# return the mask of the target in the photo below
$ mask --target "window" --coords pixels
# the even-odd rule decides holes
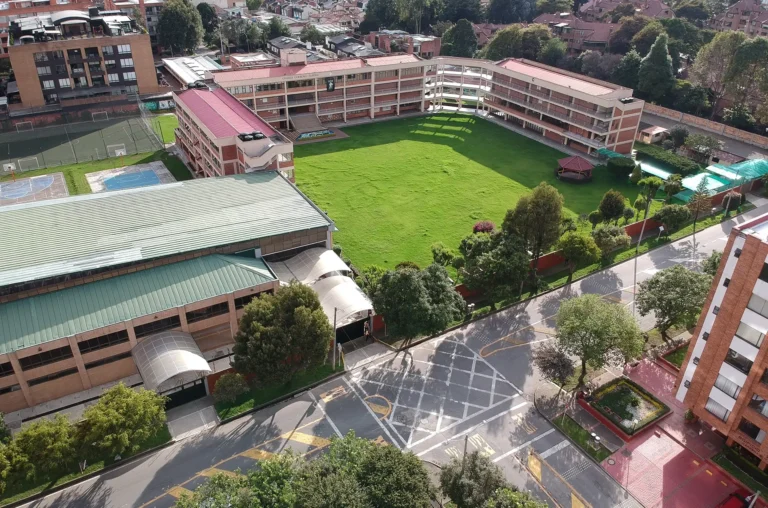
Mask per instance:
[[[58,102],[58,94],[53,93],[45,96],[46,105],[47,104],[54,104]]]
[[[58,75],[63,74],[67,74],[65,65],[56,65],[54,69],[56,74]]]
[[[134,63],[132,58],[126,58],[120,60],[120,66],[124,68],[129,68],[134,66]]]
[[[241,309],[243,308],[254,299],[259,295],[254,294],[252,295],[248,295],[238,298],[237,297],[234,301],[235,305],[235,309]]]
[[[77,373],[79,369],[73,368],[61,371],[27,381],[29,386],[33,386],[37,385]]]
[[[747,324],[742,322],[736,332],[736,336],[758,348],[761,346],[763,340],[765,335]]]
[[[176,316],[172,316],[168,318],[157,320],[153,322],[137,326],[134,329],[137,338],[143,337],[167,330],[180,327],[180,320],[178,315]]]
[[[711,398],[709,398],[705,407],[708,412],[714,415],[724,422],[727,421],[730,414],[730,411]]]
[[[768,263],[764,263],[764,265],[759,275],[759,279],[765,282],[768,282]]]
[[[59,87],[62,88],[69,88],[71,87],[71,83],[69,78],[63,78],[59,79]]]
[[[0,378],[8,376],[14,374],[14,372],[12,366],[10,362],[8,362],[0,364]]]
[[[83,354],[123,343],[128,342],[129,340],[128,332],[125,330],[120,331],[104,335],[78,343],[78,347],[81,354]]]
[[[710,335],[709,332],[704,332],[702,336],[702,339],[705,341],[707,341]]]
[[[748,420],[743,417],[738,427],[740,431],[752,439],[760,443],[764,440],[765,434],[759,427]]]
[[[138,86],[136,85],[128,85],[124,87],[125,93],[137,93],[138,91]]]
[[[116,61],[114,60],[105,60],[104,63],[106,67],[107,70],[111,70],[116,68]]]
[[[255,85],[255,90],[258,92],[274,90],[278,90],[282,88],[282,85],[278,83],[273,83],[271,84]]]
[[[16,384],[16,385],[9,386],[4,388],[0,388],[0,395],[2,395],[16,391],[20,391],[20,385]]]
[[[768,369],[765,369],[761,377],[760,382],[768,385]]]
[[[763,316],[764,317],[768,317],[768,301],[755,294],[753,294],[748,303],[747,308]]]
[[[70,346],[69,345],[59,348],[22,358],[19,358],[19,362],[21,367],[24,371],[57,362],[61,360],[72,358],[73,356]]]
[[[130,351],[123,353],[85,364],[85,368],[88,369],[116,362],[123,359],[131,357]]]
[[[737,384],[732,381],[719,374],[714,384],[714,386],[732,398],[736,399],[740,393],[741,387]]]
[[[105,55],[113,55],[114,53],[114,47],[112,46],[106,46],[102,47],[102,54]]]
[[[119,74],[115,73],[110,73],[112,74],[108,74],[108,77],[109,83],[116,83],[120,81]]]
[[[187,323],[192,323],[204,320],[215,316],[228,314],[229,310],[228,302],[222,302],[214,305],[193,311],[186,312]]]
[[[713,314],[717,315],[719,312],[720,308],[719,306],[715,306],[713,310]]]
[[[118,45],[117,47],[119,55],[120,54],[126,54],[131,53],[131,46],[128,44],[124,45]]]
[[[698,365],[700,360],[700,358],[698,357],[694,357],[692,361],[694,365]]]
[[[252,93],[253,89],[254,88],[250,85],[246,86],[238,86],[230,88],[228,88],[228,91],[233,94],[241,94]]]
[[[766,400],[756,394],[753,394],[751,399],[747,406],[754,409],[760,413],[764,416],[768,416],[768,404],[766,404]]]
[[[48,61],[48,57],[47,53],[41,52],[37,52],[39,53],[34,53],[34,58],[35,62],[46,62]]]
[[[64,59],[64,55],[62,50],[56,50],[52,52],[53,54],[53,59],[60,59],[58,60]]]
[[[731,349],[730,348],[724,361],[733,367],[745,374],[748,374],[753,364],[753,362],[742,355]]]
[[[44,80],[43,82],[42,80],[43,89],[45,89],[46,90],[55,88],[55,84],[53,80]]]
[[[45,66],[43,67],[37,67],[37,70],[38,76],[43,76],[52,74],[51,73],[51,67],[49,66]]]
[[[126,81],[136,81],[136,73],[134,72],[126,72],[124,73],[123,74],[123,80]]]
[[[724,288],[725,287],[728,287],[730,283],[730,279],[728,278],[726,278],[723,283]]]
[[[739,258],[742,252],[742,249],[738,248],[734,250],[734,257]]]

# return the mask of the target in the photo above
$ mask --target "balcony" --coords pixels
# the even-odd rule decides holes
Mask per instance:
[[[603,142],[595,139],[591,139],[581,135],[575,133],[570,131],[565,131],[566,137],[570,138],[583,144],[597,149],[606,147],[606,144]]]
[[[68,55],[67,60],[71,63],[83,63],[84,59],[81,55]]]
[[[396,99],[392,100],[384,101],[374,103],[374,107],[383,107],[397,105],[399,101]]]
[[[347,93],[346,96],[347,99],[361,97],[368,97],[372,96],[370,91],[365,92]]]
[[[337,107],[324,109],[320,109],[317,113],[319,115],[324,115],[338,113],[344,112],[345,108],[343,106],[341,107]]]
[[[288,102],[288,106],[290,107],[315,104],[315,102],[316,102],[314,98],[292,99],[289,96]]]
[[[104,75],[105,71],[99,67],[95,67],[93,68],[89,68],[89,72],[91,76],[95,76]]]
[[[378,95],[396,94],[398,91],[397,87],[391,87],[386,89],[382,88],[376,88],[373,95],[380,96]]]
[[[339,101],[344,100],[344,96],[342,93],[338,93],[331,96],[321,96],[317,99],[319,103],[328,102]]]
[[[401,86],[400,91],[403,92],[401,91],[419,90],[423,88],[423,84],[415,84],[417,85],[413,85]]]
[[[539,126],[551,131],[562,134],[566,134],[568,132],[563,128],[550,123],[537,117],[534,117],[523,112],[517,110],[508,106],[503,105],[494,101],[486,101],[485,103],[490,106],[517,117],[528,122]]]
[[[565,100],[553,97],[551,97],[547,94],[516,85],[510,82],[506,82],[497,78],[493,80],[493,84],[498,84],[511,89],[525,93],[529,93],[543,99],[556,104],[562,105],[567,107],[596,117],[602,119],[608,119],[612,117],[612,112],[606,112],[600,113],[590,108],[587,108]]]

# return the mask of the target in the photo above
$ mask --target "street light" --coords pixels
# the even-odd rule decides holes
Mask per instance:
[[[636,315],[636,304],[637,282],[637,266],[639,254],[639,246],[642,241],[646,224],[649,218],[648,218],[651,202],[656,201],[662,202],[665,200],[650,198],[647,200],[643,223],[641,229],[640,236],[636,245],[636,250],[634,260],[633,294],[632,309],[633,307],[633,316]]]

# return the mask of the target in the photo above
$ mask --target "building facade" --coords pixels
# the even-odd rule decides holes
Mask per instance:
[[[738,443],[742,448],[759,459],[761,468],[768,466],[768,442],[765,438],[768,428],[768,348],[764,340],[768,326],[768,214],[733,228],[726,244],[717,274],[714,279],[676,382],[676,398],[683,402],[704,422],[727,437],[728,444]]]
[[[381,118],[411,112],[450,107],[473,107],[585,153],[604,148],[625,154],[631,153],[644,103],[632,97],[632,90],[534,62],[510,59],[501,62],[445,57],[423,60],[414,55],[393,55],[379,58],[351,59],[314,64],[302,64],[260,69],[213,73],[210,79],[227,90],[275,128],[301,130],[296,120],[311,117],[321,122],[345,122],[357,118]]]
[[[59,103],[64,99],[77,99],[109,95],[157,93],[159,88],[148,35],[137,29],[134,21],[123,14],[87,13],[76,11],[62,11],[42,22],[40,28],[30,28],[36,24],[29,20],[16,27],[15,44],[8,49],[23,107],[34,107]],[[39,30],[45,31],[45,37],[39,35]]]
[[[741,0],[728,7],[725,12],[713,18],[710,22],[710,27],[718,31],[733,30],[741,31],[745,33],[749,36],[768,36],[768,7],[762,4],[760,0]]]
[[[607,48],[611,34],[618,28],[618,24],[589,21],[585,21],[576,17],[571,13],[544,13],[534,19],[534,23],[547,24],[554,35],[565,42],[570,52],[574,54],[578,54],[586,50],[603,51]]]

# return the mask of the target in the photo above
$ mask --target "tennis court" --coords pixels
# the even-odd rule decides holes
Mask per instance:
[[[26,125],[17,132],[0,133],[0,157],[3,163],[14,163],[17,172],[90,161],[125,155],[155,151],[163,147],[156,133],[139,117],[133,117],[85,122],[39,128]]]

